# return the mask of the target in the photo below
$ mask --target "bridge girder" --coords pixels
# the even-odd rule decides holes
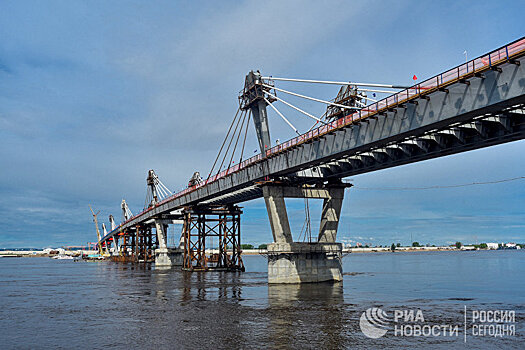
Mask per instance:
[[[417,103],[398,103],[372,118],[347,124],[278,152],[273,152],[268,158],[262,157],[246,167],[195,190],[154,207],[125,224],[125,228],[145,221],[153,216],[198,203],[218,201],[230,199],[239,202],[261,197],[260,191],[242,191],[265,179],[293,179],[305,183],[335,179],[475,149],[517,140],[525,138],[525,91],[522,84],[525,79],[525,59],[522,52],[519,57],[512,57],[513,62],[500,62],[496,70],[488,69],[483,72],[484,78],[469,76],[426,93],[424,99],[415,98]],[[300,177],[306,173],[312,176]]]

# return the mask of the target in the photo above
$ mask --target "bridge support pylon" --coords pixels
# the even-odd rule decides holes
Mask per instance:
[[[265,93],[268,89],[262,85],[264,83],[259,71],[250,71],[246,77],[244,88],[240,95],[241,107],[242,110],[251,110],[252,115],[255,128],[261,152],[264,156],[272,146],[268,123],[268,117],[266,108],[267,104],[267,101],[276,101],[271,97],[265,98]]]
[[[304,283],[334,281],[342,281],[342,243],[335,243],[345,188],[351,185],[341,183],[296,187],[270,183],[262,185],[263,193],[271,226],[274,242],[268,245],[268,283]],[[294,242],[290,228],[285,202],[285,198],[310,198],[323,199],[323,206],[318,237],[315,242]]]

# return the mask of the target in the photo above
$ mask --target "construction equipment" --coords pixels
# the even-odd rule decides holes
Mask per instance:
[[[96,228],[97,235],[98,241],[98,250],[100,255],[104,255],[102,254],[102,249],[101,236],[98,224],[98,217],[97,217],[100,212],[101,211],[97,211],[97,213],[95,213],[90,204],[89,206],[93,216],[93,220],[95,224]],[[107,254],[103,254],[105,255]]]
[[[352,107],[361,108],[367,105],[367,97],[366,92],[358,90],[357,86],[348,84],[341,87],[336,97],[333,101],[336,105],[331,105],[327,106],[326,117],[327,121],[332,121],[340,118],[344,116],[347,111],[343,110],[345,109],[338,106],[341,105]]]
[[[195,172],[192,176],[190,180],[189,179],[188,187],[192,187],[192,186],[200,184],[202,181],[202,177],[201,177],[199,172]]]

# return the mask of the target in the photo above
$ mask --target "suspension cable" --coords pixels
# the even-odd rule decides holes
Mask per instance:
[[[148,185],[147,193],[144,204],[144,210],[149,207],[149,203],[150,204],[152,200],[151,199],[152,196],[150,192],[151,192],[151,190]]]
[[[248,130],[250,122],[251,116],[251,111],[250,109],[247,113],[248,118],[246,126],[245,134],[244,136],[243,145],[241,151],[240,159],[239,163],[243,162],[242,161],[243,156],[244,152],[247,135]]]
[[[295,106],[272,94],[268,92],[266,92],[268,95],[287,105],[292,108],[315,120],[321,123],[326,125],[328,123],[323,122],[322,120],[303,110]]]
[[[212,173],[219,158],[224,146],[226,142],[237,117],[240,110],[240,106],[237,110],[233,120],[230,126],[226,136],[222,144],[218,154],[215,160],[208,176],[208,180],[209,179]],[[220,166],[219,168],[219,173],[220,171]]]
[[[241,117],[244,112],[245,111],[241,112],[241,116],[238,118],[237,123],[235,127],[234,131],[231,138],[226,151],[223,158],[220,166],[219,166],[217,174],[219,174],[220,173],[225,160],[228,154],[232,143],[235,136],[237,132],[238,127],[241,120]]]
[[[481,185],[496,184],[514,181],[521,180],[525,179],[525,176],[521,176],[519,177],[511,178],[499,180],[480,182],[475,182],[463,184],[449,185],[439,185],[423,187],[367,187],[353,186],[353,188],[364,190],[389,190],[394,191],[423,190],[440,189],[455,188],[472,186]]]
[[[308,234],[308,242],[311,243],[312,241],[311,225],[310,210],[309,205],[309,201],[307,197],[305,197],[305,210],[307,223],[306,224],[305,237],[307,232]]]
[[[156,184],[153,186],[155,187],[155,191],[157,192],[159,199],[163,199],[165,195],[162,189]]]
[[[356,99],[355,102],[362,106],[362,107],[366,107],[366,105],[365,104],[361,102]]]
[[[169,194],[171,194],[172,193],[170,189],[161,182],[160,179],[157,179],[160,187],[164,189],[166,193],[167,192]]]
[[[296,128],[289,122],[287,118],[285,118],[283,114],[265,98],[264,97],[265,102],[283,119],[299,136],[300,134]]]
[[[358,88],[358,91],[370,92],[381,93],[394,94],[398,92],[399,91],[392,91],[384,90],[372,89],[362,88]]]
[[[157,191],[157,192],[161,198],[162,200],[170,195],[170,192],[169,191],[165,191],[167,190],[159,184],[158,183],[155,187]]]
[[[262,84],[263,86],[288,94],[313,101],[323,103],[329,105],[338,107],[346,109],[358,110],[362,109],[359,107],[347,106],[327,101],[307,96],[296,93],[282,89],[274,87],[271,86],[266,84]]]
[[[304,198],[305,212],[305,220],[301,229],[298,239],[298,241],[301,241],[301,237],[303,237],[303,242],[306,242],[308,238],[308,242],[312,242],[311,231],[311,221],[309,205],[308,198],[306,197]]]
[[[376,87],[385,88],[404,89],[408,89],[412,87],[396,85],[383,84],[365,83],[347,82],[329,81],[315,80],[303,79],[285,78],[273,77],[261,77],[265,80],[288,81],[292,82],[313,83],[323,84],[342,85],[352,85],[361,86]]]
[[[232,163],[235,153],[239,139],[242,133],[242,131],[244,127],[244,123],[246,118],[247,112],[245,112],[242,120],[241,127],[240,127],[234,147],[232,151],[232,154],[227,169],[229,169]]]

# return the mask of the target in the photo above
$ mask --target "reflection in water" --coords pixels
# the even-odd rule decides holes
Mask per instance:
[[[158,271],[169,271],[173,268],[170,266],[155,266],[155,270]]]
[[[337,283],[277,284],[268,284],[268,302],[270,307],[269,338],[271,347],[278,347],[284,344],[294,344],[298,346],[304,345],[304,341],[308,334],[323,334],[321,348],[339,348],[343,346],[344,340],[343,336],[344,320],[344,305],[343,282]]]
[[[291,306],[296,301],[300,300],[306,302],[308,301],[323,302],[327,304],[338,304],[343,302],[343,282],[335,283],[316,283],[294,284],[268,284],[268,298],[270,306],[277,307],[282,307]]]
[[[166,296],[166,292],[168,287],[167,283],[169,276],[169,275],[165,269],[155,269],[156,274],[155,272],[153,275],[154,281],[156,286],[155,292],[156,300],[165,302],[168,300]]]
[[[242,277],[242,273],[238,272],[226,272],[222,271],[210,272],[190,272],[184,271],[180,273],[182,286],[181,302],[188,302],[196,300],[206,301],[227,300],[229,301],[241,299],[243,282]]]

